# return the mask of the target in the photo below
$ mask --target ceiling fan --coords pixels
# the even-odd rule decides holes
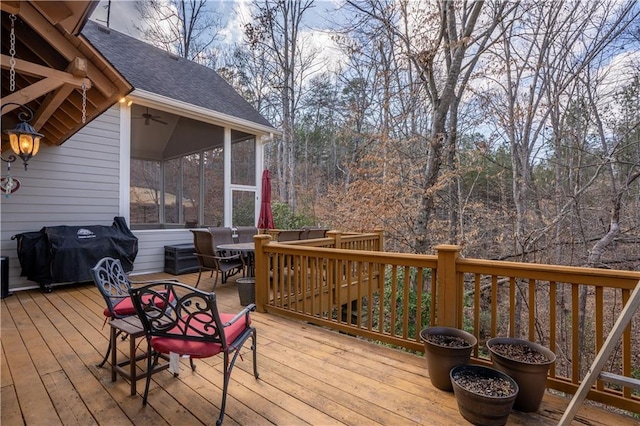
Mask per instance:
[[[165,125],[168,124],[166,121],[161,120],[162,116],[158,116],[150,114],[149,112],[149,108],[147,106],[146,111],[146,112],[142,114],[138,117],[134,117],[134,119],[139,119],[144,118],[145,120],[144,124],[149,126],[151,120]]]

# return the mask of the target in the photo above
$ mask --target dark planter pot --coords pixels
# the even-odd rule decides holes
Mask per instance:
[[[238,278],[236,281],[241,306],[246,306],[252,303],[255,303],[255,277],[245,277],[243,278]]]
[[[450,378],[450,370],[455,366],[468,364],[472,350],[477,343],[477,339],[472,334],[456,328],[436,326],[427,328],[422,330],[420,336],[424,344],[429,374],[432,383],[436,388],[447,391],[452,391],[453,389]],[[467,342],[469,346],[461,347],[454,347],[439,345],[429,341],[429,337],[434,335],[441,335],[461,338]]]
[[[453,368],[450,373],[452,383],[459,410],[462,416],[467,420],[475,425],[494,426],[500,426],[506,424],[519,391],[517,383],[509,376],[495,369],[483,366],[475,365],[461,365]],[[490,379],[503,379],[510,383],[513,392],[505,396],[491,396],[474,392],[463,387],[456,381],[456,377],[464,376],[465,375],[471,375],[474,377],[478,377]]]
[[[548,371],[551,365],[555,362],[556,356],[552,351],[545,347],[533,342],[522,339],[503,337],[497,337],[487,341],[487,347],[490,352],[492,361],[494,368],[503,372],[510,376],[518,383],[520,390],[514,405],[514,409],[525,412],[534,412],[539,409],[546,387]],[[549,361],[544,363],[537,363],[525,362],[508,358],[496,352],[493,347],[499,344],[510,344],[525,345],[545,355]]]

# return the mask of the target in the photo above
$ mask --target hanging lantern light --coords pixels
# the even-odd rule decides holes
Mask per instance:
[[[16,105],[26,110],[27,112],[21,111],[18,115],[19,123],[12,129],[3,131],[9,136],[10,145],[13,153],[22,159],[26,171],[29,159],[36,155],[39,151],[41,138],[44,136],[38,132],[28,123],[33,117],[33,112],[28,106],[13,103],[9,103],[2,106],[3,108],[8,105]],[[7,161],[2,157],[2,161],[10,163],[16,160],[15,156],[11,155]]]

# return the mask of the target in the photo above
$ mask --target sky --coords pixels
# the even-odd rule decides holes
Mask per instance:
[[[133,36],[137,38],[143,38],[135,28],[134,22],[139,23],[138,15],[135,9],[135,0],[111,0],[111,10],[109,22],[109,26],[116,30]],[[245,0],[210,0],[211,5],[215,7],[215,11],[228,18],[235,18],[234,11],[237,5],[241,10],[245,8],[242,4]],[[106,25],[107,9],[108,0],[99,0],[101,1],[91,17],[91,19]],[[228,34],[235,38],[241,36],[240,29],[237,19],[230,19],[227,26],[224,30],[225,34]]]
[[[251,20],[250,9],[251,0],[208,0],[208,2],[223,19],[226,24],[222,30],[225,37],[224,43],[232,44],[241,41],[243,36],[243,24]],[[116,30],[139,38],[143,38],[135,28],[134,22],[139,22],[135,8],[135,0],[112,0],[109,26]],[[335,18],[335,12],[342,0],[316,0],[313,7],[307,14],[307,26],[318,31],[328,31],[332,25],[328,17]],[[100,3],[90,18],[106,26],[108,0],[100,0]]]
[[[338,66],[340,54],[330,37],[331,20],[336,18],[336,10],[344,0],[316,0],[313,7],[308,13],[306,24],[306,32],[314,46],[324,57],[323,63]],[[221,32],[224,38],[222,45],[231,45],[242,42],[243,36],[243,25],[251,20],[250,9],[251,0],[208,0],[208,2],[222,18],[225,24]],[[135,9],[135,0],[112,0],[109,22],[110,28],[143,40],[142,34],[136,30],[134,22],[139,25],[140,20]],[[101,0],[90,19],[106,25],[108,0]]]
[[[314,7],[307,12],[304,24],[304,37],[312,42],[312,47],[319,52],[318,65],[318,71],[328,69],[335,71],[345,57],[331,39],[332,22],[344,15],[338,10],[345,0],[315,0]],[[253,0],[209,0],[206,2],[220,14],[225,25],[221,32],[224,37],[221,48],[242,42],[244,23],[251,21],[250,7]],[[640,49],[627,49],[616,53],[611,62],[602,67],[599,72],[607,72],[605,90],[612,90],[628,83],[629,73],[627,72],[629,64],[634,61],[640,61]],[[135,29],[134,22],[140,23],[140,19],[136,18],[135,1],[131,0],[111,0],[110,28],[133,36],[142,39],[142,35]],[[106,10],[107,0],[101,0],[91,19],[106,25]]]

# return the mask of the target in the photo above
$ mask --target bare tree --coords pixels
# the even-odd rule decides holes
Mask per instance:
[[[399,38],[406,55],[417,71],[416,80],[420,82],[430,102],[430,128],[427,134],[423,134],[420,142],[425,148],[425,160],[419,173],[420,203],[413,226],[415,241],[413,245],[414,251],[424,253],[429,249],[428,228],[435,209],[435,200],[441,184],[441,174],[444,147],[448,144],[450,153],[455,153],[457,105],[465,90],[470,77],[481,55],[493,39],[494,30],[507,14],[507,3],[500,2],[488,8],[483,1],[461,2],[444,1],[432,2],[413,2],[409,1],[391,2],[379,0],[356,1],[350,0],[348,4],[360,14],[382,23]]]
[[[296,122],[303,85],[315,59],[313,52],[304,52],[301,34],[303,17],[313,6],[313,0],[281,0],[277,1],[263,0],[253,2],[255,9],[254,22],[245,24],[245,32],[250,48],[264,52],[267,59],[265,63],[269,70],[272,88],[279,94],[280,100],[279,109],[281,113],[280,121],[283,133],[281,139],[276,141],[276,155],[278,194],[280,199],[288,204],[295,214],[296,208],[295,173],[295,150],[296,140],[295,136]]]
[[[585,94],[591,93],[595,80],[583,81],[593,67],[601,67],[603,55],[608,55],[611,46],[629,26],[636,14],[632,2],[621,4],[614,2],[549,3],[541,1],[528,3],[520,9],[517,21],[503,22],[505,36],[502,44],[492,49],[493,62],[500,64],[484,74],[493,80],[487,90],[479,95],[499,130],[508,144],[511,157],[512,188],[515,212],[513,240],[514,255],[524,261],[553,241],[561,247],[562,240],[576,240],[566,231],[576,229],[581,241],[589,240],[582,216],[585,209],[581,199],[595,182],[606,163],[598,160],[591,147],[593,115],[599,110]],[[545,156],[555,168],[555,190],[551,197],[555,202],[550,206],[535,179],[537,169],[541,171],[540,163]],[[583,324],[587,296],[584,289],[580,297]],[[520,315],[525,299],[520,297],[516,306],[516,318]],[[520,322],[516,320],[516,334],[520,333]],[[566,253],[560,249],[556,254],[566,258]],[[520,290],[523,294],[527,291],[524,285]]]
[[[225,65],[216,71],[264,116],[272,122],[274,122],[280,117],[276,113],[277,97],[271,89],[268,60],[265,56],[264,51],[253,49],[246,49],[241,46],[235,46],[220,58],[224,61]]]
[[[493,51],[494,62],[504,65],[494,69],[494,83],[481,95],[485,100],[483,105],[495,120],[500,133],[510,146],[513,181],[513,195],[516,213],[514,241],[516,251],[523,261],[549,230],[555,227],[572,208],[572,203],[559,203],[554,217],[546,220],[547,225],[538,226],[542,210],[536,188],[533,170],[536,163],[545,152],[545,129],[552,130],[553,151],[557,155],[567,152],[560,145],[566,138],[561,127],[563,111],[569,112],[567,99],[573,99],[573,105],[579,105],[575,98],[585,91],[574,84],[596,58],[609,47],[633,20],[632,4],[584,2],[570,4],[541,2],[528,3],[528,8],[518,15],[524,17],[516,22],[504,22],[505,36],[500,48]],[[573,201],[594,180],[583,177],[583,181],[575,181],[570,196]],[[566,164],[562,158],[553,162],[558,165]]]
[[[220,39],[221,18],[208,4],[206,0],[144,0],[136,3],[136,8],[142,19],[143,24],[134,26],[144,35],[147,40],[156,46],[182,57],[208,66],[215,67],[216,55],[212,47],[216,41]]]

